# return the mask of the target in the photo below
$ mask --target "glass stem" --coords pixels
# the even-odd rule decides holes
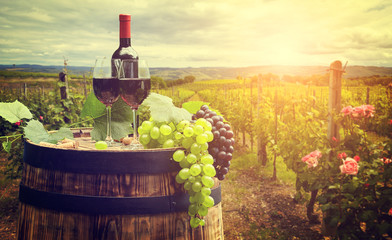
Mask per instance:
[[[136,111],[136,109],[132,108],[133,117],[133,121],[134,139],[138,139],[137,126]]]
[[[111,106],[107,106],[106,108],[107,112],[107,137],[106,142],[107,140],[110,144],[112,142],[112,138],[111,125]]]

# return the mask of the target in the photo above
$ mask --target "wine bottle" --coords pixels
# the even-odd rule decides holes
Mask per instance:
[[[121,71],[121,77],[130,78],[138,78],[138,60],[139,58],[137,52],[132,48],[131,43],[131,15],[125,14],[120,14],[119,17],[120,27],[119,32],[120,44],[117,50],[113,53],[112,58],[112,65],[114,65],[112,68],[112,77],[118,77],[117,69]],[[116,65],[120,61],[113,61],[116,59],[120,59],[122,63],[121,69]]]

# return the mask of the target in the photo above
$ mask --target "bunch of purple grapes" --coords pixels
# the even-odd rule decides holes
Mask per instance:
[[[223,180],[228,172],[230,167],[230,162],[232,159],[232,154],[234,150],[234,134],[229,124],[224,122],[224,118],[213,111],[209,109],[208,105],[204,105],[196,112],[196,119],[203,118],[210,122],[212,126],[212,132],[214,136],[214,139],[211,143],[210,141],[208,150],[210,155],[214,158],[214,166],[217,172],[216,176],[219,180]]]

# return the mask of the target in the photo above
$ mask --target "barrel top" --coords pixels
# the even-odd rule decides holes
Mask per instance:
[[[129,150],[121,147],[111,147],[110,149],[102,150],[95,149],[95,143],[90,136],[91,129],[73,129],[74,136],[78,143],[78,149],[67,149],[36,144],[28,140],[25,142],[24,155],[24,162],[32,166],[40,168],[68,172],[97,174],[102,173],[111,174],[134,173],[155,173],[174,172],[180,169],[179,165],[172,160],[172,155],[179,148],[155,149]]]
[[[148,149],[141,149],[135,150],[127,149],[122,143],[116,142],[117,146],[107,148],[107,149],[103,150],[99,150],[95,148],[95,145],[96,141],[92,140],[91,135],[92,128],[87,127],[89,128],[75,128],[71,129],[72,132],[74,136],[74,140],[78,142],[78,148],[64,148],[65,150],[80,151],[84,151],[111,152],[120,152],[118,151],[125,152],[156,152],[169,151],[173,151],[173,149],[180,149],[178,148],[170,148]],[[41,147],[54,148],[54,146],[36,144],[28,140],[26,140],[30,142],[29,143],[41,146]]]

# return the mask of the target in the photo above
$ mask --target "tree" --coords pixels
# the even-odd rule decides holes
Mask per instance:
[[[165,81],[160,77],[155,76],[151,76],[151,86],[152,88],[156,88],[160,89],[167,88],[167,85]]]
[[[193,83],[195,81],[195,77],[191,75],[187,75],[189,76],[185,76],[184,79],[185,83]]]

